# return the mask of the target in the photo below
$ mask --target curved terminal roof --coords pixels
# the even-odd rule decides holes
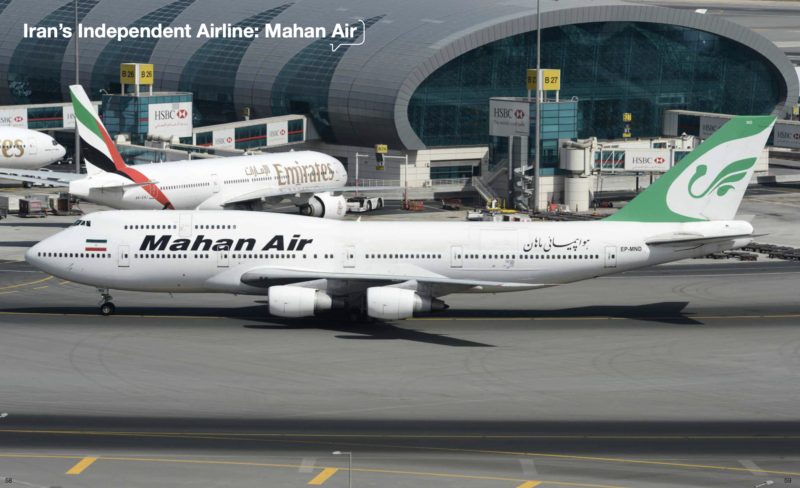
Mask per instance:
[[[215,79],[223,80],[220,99],[229,99],[239,113],[248,106],[258,118],[278,115],[283,93],[292,86],[325,103],[330,127],[338,143],[365,146],[379,142],[415,150],[425,147],[408,123],[408,103],[415,90],[426,77],[453,58],[485,44],[536,29],[536,0],[515,0],[488,2],[481,0],[337,0],[237,0],[231,3],[214,0],[140,0],[132,3],[115,0],[85,0],[81,14],[83,25],[100,26],[152,25],[162,21],[174,26],[207,24],[227,23],[245,25],[265,19],[283,26],[325,27],[330,33],[336,23],[357,24],[359,18],[369,22],[364,44],[331,50],[328,39],[281,39],[260,37],[252,40],[162,39],[155,43],[128,39],[122,51],[109,47],[109,39],[81,39],[80,79],[89,91],[95,78],[124,56],[128,62],[153,62],[156,66],[156,90],[186,90],[188,72],[200,86],[214,86]],[[791,61],[771,42],[751,30],[712,15],[611,0],[542,0],[542,28],[591,22],[618,21],[663,23],[692,28],[730,38],[758,52],[773,65],[782,86],[776,115],[788,115],[800,92],[800,84]],[[57,86],[60,77],[62,99],[67,101],[67,87],[74,79],[74,40],[53,42],[22,38],[23,25],[64,20],[73,2],[65,0],[0,0],[0,81],[0,103],[4,105],[21,103],[19,89],[11,82],[18,65],[36,59]],[[210,53],[198,68],[198,50]],[[236,65],[214,56],[233,57]]]

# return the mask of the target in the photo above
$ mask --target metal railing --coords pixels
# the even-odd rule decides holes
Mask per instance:
[[[480,177],[477,177],[472,179],[473,186],[484,200],[488,202],[494,198],[498,198],[494,191],[484,183]]]
[[[403,182],[400,180],[369,179],[363,179],[359,178],[358,187],[372,187],[395,186],[403,186]],[[347,186],[355,186],[355,179],[351,179],[347,181]]]
[[[466,178],[440,179],[434,179],[430,180],[430,186],[434,187],[451,186],[467,187],[472,185],[472,177]]]

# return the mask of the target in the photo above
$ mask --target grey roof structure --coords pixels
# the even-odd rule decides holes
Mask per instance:
[[[326,56],[323,73],[316,73],[312,54],[321,52],[324,42],[317,39],[275,39],[262,36],[247,43],[238,43],[235,49],[244,49],[231,92],[237,112],[248,106],[258,118],[273,116],[273,88],[282,70],[299,56],[310,56],[302,76],[322,75],[327,85],[314,87],[327,98],[327,116],[338,143],[366,146],[379,142],[415,150],[425,147],[409,123],[408,104],[416,88],[434,71],[459,55],[502,38],[536,30],[536,0],[513,0],[490,2],[483,0],[301,0],[237,0],[230,2],[197,0],[180,2],[180,11],[170,11],[171,26],[238,23],[271,9],[287,6],[271,21],[286,26],[323,26],[330,32],[336,23],[373,19],[363,44]],[[755,32],[714,16],[673,9],[608,0],[542,0],[542,28],[593,22],[624,21],[668,24],[687,27],[727,37],[759,53],[772,64],[780,82],[780,99],[773,113],[783,116],[789,113],[800,92],[797,74],[790,60],[772,43]],[[23,24],[33,25],[72,1],[61,0],[0,0],[0,8],[6,4],[0,16],[0,80],[9,79],[13,71],[12,60],[21,42],[32,42],[22,39]],[[210,40],[194,37],[190,39],[162,39],[132,56],[131,62],[154,62],[156,70],[156,90],[179,90],[182,75],[193,55]],[[166,0],[139,0],[131,3],[118,0],[94,0],[93,7],[83,17],[84,26],[126,26],[173,2]],[[80,80],[89,91],[96,64],[109,39],[81,39]],[[40,61],[60,63],[62,99],[67,100],[67,86],[74,81],[74,38],[63,48]],[[19,103],[8,83],[0,82],[0,105]]]

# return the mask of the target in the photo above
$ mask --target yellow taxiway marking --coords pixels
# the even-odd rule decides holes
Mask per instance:
[[[59,284],[61,285],[70,283],[70,281],[64,281],[60,283]]]
[[[310,485],[321,485],[326,481],[334,474],[339,470],[336,468],[326,468],[308,483]]]
[[[85,457],[68,471],[66,474],[76,474],[74,475],[80,474],[93,463],[99,458],[93,457]]]
[[[15,291],[0,292],[0,295],[5,294],[10,294],[19,292],[15,290]]]
[[[53,276],[50,276],[44,279],[32,282],[9,286],[4,287],[0,288],[0,290],[10,289],[15,288],[36,284],[49,280],[53,278]]]
[[[541,484],[543,482],[539,481],[529,481],[525,483],[522,483],[524,484],[518,486],[517,488],[533,488]]]
[[[239,318],[237,317],[205,316],[182,316],[176,315],[172,316],[168,315],[132,315],[118,314],[110,316],[102,316],[98,314],[57,313],[33,312],[14,312],[0,311],[0,315],[14,315],[37,316],[64,316],[87,317],[101,317],[105,319],[114,318],[161,318],[184,319],[212,319]]]
[[[50,286],[46,285],[44,286],[36,287],[32,288],[35,290],[47,288]]]
[[[756,471],[764,473],[800,476],[800,472],[788,472],[707,465],[688,464],[618,458],[614,458],[505,451],[482,449],[472,449],[386,444],[378,444],[347,442],[338,442],[339,445],[347,446],[393,448],[399,449],[510,455],[519,456],[545,457],[606,462],[644,464],[735,471]],[[330,442],[287,439],[285,434],[267,434],[273,438],[249,438],[231,434],[148,433],[124,432],[57,431],[0,429],[0,433],[4,432],[27,433],[49,433],[62,434],[173,438],[262,442],[275,442],[316,445],[330,445]],[[562,438],[601,439],[733,439],[764,440],[799,440],[800,436],[771,437],[749,436],[642,436],[566,436]],[[577,485],[573,483],[559,483],[575,486],[600,486],[598,485]],[[363,469],[353,469],[353,471],[374,471]],[[309,437],[297,433],[295,437]],[[102,459],[117,459],[124,460],[128,458],[107,458]],[[510,481],[530,481],[528,480],[506,480]],[[548,436],[540,436],[539,438],[548,438]],[[484,479],[500,479],[498,478],[480,478]],[[374,472],[390,472],[379,470]],[[319,437],[334,437],[321,435]],[[556,482],[544,481],[551,484]],[[445,475],[449,476],[462,476],[460,475]]]
[[[302,468],[309,466],[300,465],[223,461],[183,459],[132,458],[128,457],[103,457],[102,461],[130,461],[176,463],[199,464],[268,467]],[[457,474],[407,471],[355,468],[352,472],[363,472],[387,474],[394,474],[451,478],[518,482],[527,483],[531,480],[508,478]],[[591,488],[629,488],[627,487],[593,484],[563,482],[557,481],[539,481],[538,483]],[[43,458],[66,459],[82,459],[77,456],[39,455],[17,454],[0,454],[0,458]],[[341,468],[325,467],[311,467],[311,469],[322,469],[323,473],[328,470],[337,471]],[[90,459],[96,460],[98,458],[83,458]]]

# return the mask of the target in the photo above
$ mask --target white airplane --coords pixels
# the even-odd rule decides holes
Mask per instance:
[[[180,161],[167,163],[126,166],[100,119],[91,108],[91,104],[81,85],[74,85],[70,87],[81,144],[81,153],[85,161],[88,175],[60,173],[54,178],[54,173],[9,171],[0,167],[0,177],[34,183],[41,182],[41,178],[49,178],[48,184],[68,187],[71,194],[115,209],[236,210],[262,210],[289,198],[304,215],[334,219],[342,219],[347,211],[347,202],[340,192],[360,190],[391,190],[403,187],[346,187],[347,174],[343,165],[333,157],[318,152],[304,151],[213,159]]]
[[[733,220],[776,117],[743,116],[731,120],[683,160],[615,214],[601,221],[553,223],[441,222],[363,222],[314,220],[288,215],[214,211],[196,212],[108,211],[84,216],[69,228],[35,245],[26,254],[27,262],[58,278],[97,287],[101,294],[101,314],[115,313],[109,289],[170,293],[215,293],[268,295],[269,313],[283,317],[303,317],[338,308],[384,320],[405,319],[416,313],[444,310],[440,297],[455,293],[499,293],[550,287],[745,246],[753,240],[753,228],[748,222]]]
[[[44,133],[27,129],[12,127],[0,127],[0,166],[14,170],[34,170],[46,166],[62,159],[67,151],[56,140]],[[33,182],[26,182],[25,186],[30,187]]]

